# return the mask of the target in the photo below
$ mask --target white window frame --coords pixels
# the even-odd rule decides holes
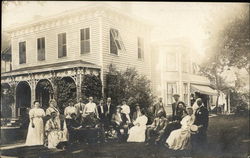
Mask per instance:
[[[79,42],[80,40],[79,45],[79,49],[80,55],[84,55],[89,54],[92,52],[92,46],[91,48],[92,44],[92,40],[91,35],[92,33],[91,32],[92,30],[90,26],[82,28],[79,29]],[[81,50],[81,30],[86,29],[88,28],[89,30],[89,39],[90,47],[89,52],[82,53]]]
[[[140,37],[139,37],[137,39],[137,59],[140,60],[144,60],[144,55],[145,51],[144,47],[145,49],[144,44],[144,38]],[[141,50],[141,58],[139,58],[139,50]],[[141,41],[141,46],[140,44]]]

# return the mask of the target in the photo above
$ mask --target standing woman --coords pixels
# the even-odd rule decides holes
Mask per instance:
[[[46,115],[51,117],[51,114],[54,113],[56,113],[53,115],[57,116],[55,118],[55,120],[57,123],[59,127],[60,130],[61,128],[60,117],[60,113],[58,108],[57,105],[56,101],[53,99],[52,98],[49,102],[49,106],[46,110]]]
[[[44,143],[44,127],[43,118],[45,115],[45,114],[44,110],[40,108],[40,103],[37,101],[35,101],[33,102],[34,106],[29,112],[30,123],[29,124],[27,136],[26,141],[26,145],[28,146],[39,145],[43,145]]]

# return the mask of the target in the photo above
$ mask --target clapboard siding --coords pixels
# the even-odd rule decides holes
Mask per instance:
[[[36,31],[32,33],[26,34],[20,36],[16,36],[12,38],[12,44],[13,62],[13,70],[15,69],[33,66],[38,65],[44,65],[48,64],[81,59],[99,65],[100,61],[99,54],[100,53],[99,48],[99,42],[100,44],[99,36],[99,32],[98,17],[93,17],[80,20],[76,23],[70,24],[66,24],[48,29],[45,29],[40,31]],[[87,54],[80,54],[80,29],[90,27],[91,41],[91,52]],[[67,46],[67,56],[62,58],[58,58],[57,34],[66,32]],[[37,39],[41,37],[45,37],[45,61],[37,61],[37,47],[36,43]],[[19,64],[19,53],[18,46],[20,41],[26,41],[26,64]]]
[[[69,18],[65,17],[65,20],[55,19],[53,23],[50,27],[44,21],[43,29],[40,28],[43,26],[34,26],[33,31],[27,31],[28,33],[20,35],[17,31],[12,38],[13,66],[13,70],[37,65],[44,65],[48,64],[81,59],[81,60],[93,63],[102,67],[104,83],[106,83],[105,79],[109,66],[111,63],[116,66],[118,70],[124,70],[129,67],[135,67],[139,73],[145,75],[150,79],[151,75],[150,67],[151,69],[150,44],[150,34],[149,27],[132,18],[117,12],[113,12],[108,9],[98,10],[100,11],[94,13],[79,15],[76,17]],[[110,54],[109,46],[110,42],[110,28],[118,29],[127,52],[122,52],[117,55]],[[91,44],[90,48],[91,52],[86,54],[80,54],[80,29],[86,28],[90,28],[91,39],[90,40]],[[66,32],[67,46],[67,57],[58,58],[57,34]],[[37,38],[40,38],[45,36],[45,61],[37,61]],[[18,43],[21,41],[26,41],[27,55],[26,54],[27,60],[26,64],[19,64],[19,60]],[[139,37],[144,39],[144,59],[138,59],[138,51],[137,40]]]
[[[143,25],[137,24],[140,25],[136,27],[125,25],[123,23],[116,19],[111,19],[107,17],[103,17],[102,29],[103,35],[103,64],[104,74],[107,74],[109,66],[111,63],[116,66],[117,70],[124,70],[129,67],[135,67],[139,73],[145,75],[150,79],[150,59],[149,32],[146,32],[146,30]],[[118,30],[121,36],[126,49],[126,52],[120,52],[118,55],[110,54],[110,28],[113,28]],[[144,40],[144,59],[139,61],[138,56],[137,37],[142,37]],[[105,81],[105,76],[104,79]]]

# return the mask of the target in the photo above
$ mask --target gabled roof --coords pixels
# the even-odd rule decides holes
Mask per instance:
[[[39,18],[35,20],[27,21],[29,22],[13,24],[13,27],[6,29],[6,32],[10,32],[23,28],[40,24],[45,23],[49,21],[53,21],[59,19],[64,19],[62,18],[73,16],[79,14],[88,13],[96,11],[108,11],[118,15],[120,15],[133,21],[141,23],[150,27],[152,27],[151,24],[141,18],[135,16],[128,13],[122,12],[118,9],[110,6],[104,5],[89,5],[91,6],[86,6],[64,11],[58,14],[53,15]]]

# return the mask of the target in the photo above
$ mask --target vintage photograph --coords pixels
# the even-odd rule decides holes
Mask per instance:
[[[250,16],[249,3],[239,2],[189,2],[89,1],[2,1],[1,60],[1,133],[0,156],[4,158],[250,158],[249,112],[250,108],[249,74],[250,66],[250,30],[249,26]]]

